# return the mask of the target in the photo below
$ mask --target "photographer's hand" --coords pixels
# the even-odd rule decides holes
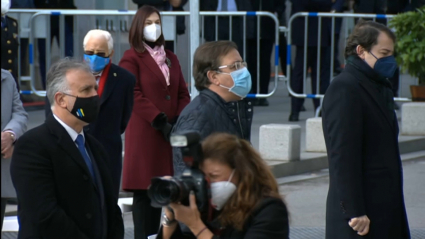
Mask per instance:
[[[208,230],[206,226],[202,221],[200,217],[200,213],[197,207],[196,200],[195,196],[192,190],[189,197],[190,205],[189,207],[180,204],[172,203],[170,205],[174,212],[175,219],[183,223],[190,228],[190,229],[195,236],[200,239],[204,238],[208,238],[208,239],[212,238],[213,234],[210,230]]]

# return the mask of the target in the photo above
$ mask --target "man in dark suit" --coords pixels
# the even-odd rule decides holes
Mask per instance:
[[[83,41],[85,61],[89,64],[98,86],[98,93],[100,100],[100,107],[98,120],[96,120],[85,127],[85,132],[94,136],[105,148],[109,156],[108,163],[113,184],[114,192],[118,195],[120,187],[122,168],[122,141],[121,136],[124,132],[131,115],[133,107],[133,93],[135,82],[136,81],[134,75],[118,65],[112,64],[111,60],[114,53],[113,48],[113,39],[110,33],[106,31],[96,29],[88,32]],[[51,112],[50,107],[46,107],[46,118]]]
[[[34,0],[34,4],[37,9],[76,9],[76,7],[73,0]],[[65,46],[60,46],[61,51],[65,50],[65,56],[73,57],[73,16],[65,16],[65,22],[64,26],[65,34]],[[45,56],[46,48],[46,39],[42,38],[44,39],[38,39],[37,44],[38,45],[39,57],[40,73],[43,87],[47,86],[45,81],[46,77],[46,54]],[[60,25],[59,16],[53,14],[50,18],[50,39],[48,39],[51,43],[55,36],[58,44],[58,46],[60,42],[59,38],[60,30]]]
[[[231,30],[229,27],[230,22],[228,16],[224,17],[218,17],[218,23],[217,30],[218,36],[216,36],[216,26],[215,17],[204,17],[204,25],[203,29],[204,33],[204,37],[206,41],[210,41],[221,40],[230,40],[236,43],[238,50],[243,58],[247,57],[243,55],[243,41],[244,37],[243,30],[243,17],[232,17],[232,21]],[[200,0],[200,11],[216,11],[221,12],[232,11],[230,12],[239,11],[253,11],[253,8],[251,4],[251,0]],[[254,17],[246,17],[246,39],[255,39],[256,36],[254,30]],[[248,51],[248,46],[246,46],[246,51]]]
[[[318,17],[308,17],[308,27],[307,36],[304,36],[305,21],[303,17],[298,17],[293,21],[291,26],[292,30],[292,44],[296,46],[296,54],[294,66],[291,76],[290,82],[292,90],[297,93],[303,93],[303,74],[310,66],[311,70],[311,81],[313,94],[316,94],[316,84],[317,72],[319,71],[320,80],[319,93],[324,94],[330,82],[330,57],[331,33],[331,22],[330,18],[322,18],[321,37],[320,47],[318,44]],[[343,4],[343,0],[292,0],[292,15],[298,12],[322,12],[341,11]],[[292,97],[291,102],[291,113],[289,117],[289,121],[298,121],[301,109],[304,102],[303,98]],[[306,58],[307,65],[305,70],[304,68],[304,38],[307,37],[307,48]],[[320,104],[320,99],[312,99],[316,110]],[[319,60],[317,52],[319,46],[320,48],[320,58]],[[320,59],[320,69],[317,69],[317,63]]]
[[[43,124],[27,132],[16,143],[11,166],[11,177],[16,190],[18,201],[18,216],[20,224],[19,238],[48,238],[115,239],[124,237],[124,226],[120,209],[117,204],[117,198],[113,188],[108,167],[108,155],[104,148],[93,136],[84,133],[83,127],[94,121],[97,116],[99,105],[96,80],[87,64],[65,58],[59,61],[52,66],[47,75],[48,84],[47,95],[52,105],[53,115],[49,116]]]
[[[268,94],[269,88],[270,77],[271,61],[270,61],[274,43],[275,43],[276,25],[271,17],[260,17],[260,31],[259,62],[257,59],[257,37],[252,38],[247,40],[247,55],[246,60],[247,58],[248,67],[252,77],[252,87],[251,92],[254,94],[260,93],[261,94]],[[279,0],[250,0],[253,11],[267,11],[273,13],[277,13],[278,17],[282,17],[285,10],[285,1]],[[265,97],[254,101],[254,105],[261,106],[268,106],[269,102]],[[254,30],[255,36],[257,36],[257,18],[253,27],[248,26],[247,28],[253,28]],[[257,77],[259,74],[259,89],[257,89]],[[257,70],[257,65],[260,64],[259,73]],[[286,48],[286,42],[284,46],[280,46]],[[283,33],[281,37],[284,37]]]
[[[9,9],[10,5],[9,0],[1,0],[1,7],[1,68],[9,71],[12,75],[15,80],[18,91],[20,86],[19,84],[18,63],[18,49],[19,45],[18,32],[18,25],[17,20],[6,15]]]
[[[410,238],[403,193],[403,173],[398,144],[398,123],[394,108],[394,101],[390,83],[388,79],[396,70],[397,64],[393,56],[394,52],[395,36],[390,29],[379,23],[370,21],[359,23],[348,38],[345,53],[347,64],[342,73],[335,78],[330,85],[323,102],[323,130],[328,155],[330,180],[326,211],[326,239],[390,238],[405,239]]]

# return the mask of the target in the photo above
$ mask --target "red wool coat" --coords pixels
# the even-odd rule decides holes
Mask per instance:
[[[173,168],[172,149],[169,143],[164,138],[161,132],[153,128],[151,124],[157,115],[163,112],[167,115],[170,122],[175,119],[190,101],[190,97],[184,80],[179,62],[175,54],[170,51],[166,50],[167,58],[171,61],[170,72],[170,85],[167,86],[164,76],[157,64],[146,49],[142,54],[137,52],[132,48],[124,53],[119,65],[134,74],[136,78],[136,84],[134,90],[134,103],[132,115],[126,129],[125,136],[125,152],[124,159],[122,189],[129,191],[134,190],[147,189],[150,184],[152,177],[171,175],[173,174]]]

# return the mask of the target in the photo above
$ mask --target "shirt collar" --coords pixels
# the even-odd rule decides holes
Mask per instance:
[[[83,136],[84,142],[85,140],[85,139],[84,135],[83,130],[79,133],[76,132],[76,131],[66,124],[59,118],[54,114],[53,113],[54,118],[63,126],[68,133],[72,140],[75,142],[75,141],[77,138],[79,134]]]

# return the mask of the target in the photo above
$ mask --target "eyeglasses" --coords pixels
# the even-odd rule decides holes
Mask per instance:
[[[241,68],[247,67],[247,63],[244,61],[237,61],[230,65],[227,65],[219,66],[218,69],[228,68],[228,69],[233,71],[234,70],[243,69]]]
[[[108,57],[105,52],[99,52],[95,53],[92,51],[85,51],[84,53],[87,55],[97,55],[97,56],[105,58]]]

